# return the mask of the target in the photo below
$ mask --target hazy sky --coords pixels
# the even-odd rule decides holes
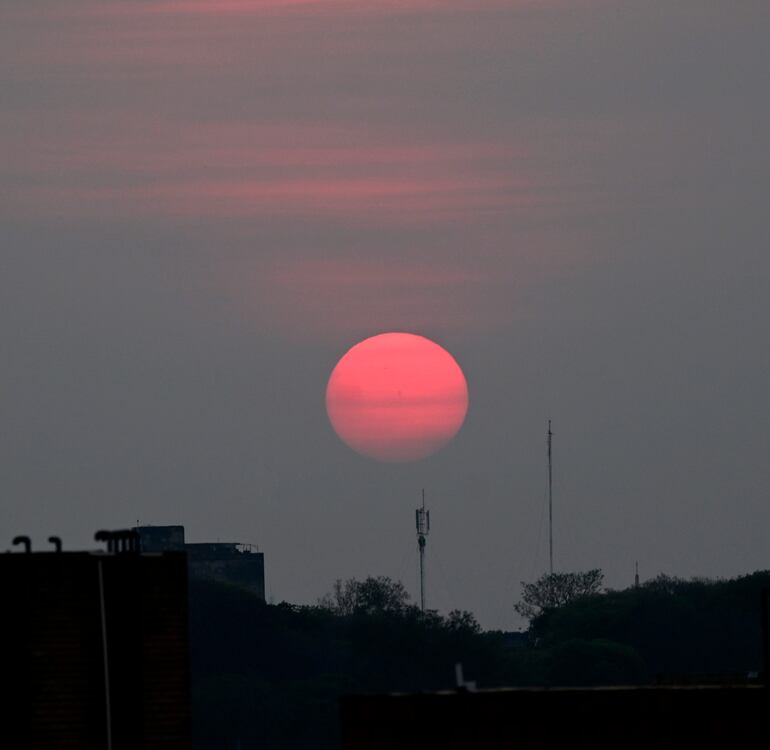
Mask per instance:
[[[312,602],[342,576],[390,575],[418,593],[414,511],[424,486],[433,516],[428,551],[429,605],[473,610],[486,627],[513,627],[520,580],[531,580],[547,568],[545,433],[548,418],[554,422],[556,567],[564,571],[601,567],[613,588],[631,584],[635,559],[642,575],[734,575],[770,566],[770,345],[770,4],[765,0],[615,0],[4,0],[0,9],[0,524],[2,550],[16,533],[29,533],[38,549],[55,532],[69,549],[90,546],[96,528],[183,522],[190,540],[252,541],[265,552],[268,590],[277,601]],[[469,379],[470,407],[464,430],[440,454],[413,464],[380,464],[355,454],[335,437],[324,412],[324,386],[337,359],[358,340],[389,329],[428,335],[452,352]]]

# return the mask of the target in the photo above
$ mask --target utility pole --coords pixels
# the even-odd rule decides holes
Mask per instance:
[[[549,509],[549,551],[550,573],[552,576],[554,572],[553,559],[553,506],[552,501],[553,497],[552,488],[553,490],[552,475],[552,438],[553,434],[551,430],[551,419],[548,422],[547,444],[548,460],[548,487]]]
[[[427,538],[430,528],[430,513],[425,507],[425,491],[423,488],[422,493],[422,507],[416,510],[416,526],[420,564],[420,593],[421,611],[425,612],[425,604],[426,600],[425,589],[425,553]]]

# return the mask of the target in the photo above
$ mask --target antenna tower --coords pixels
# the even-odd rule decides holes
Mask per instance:
[[[423,488],[422,493],[422,507],[416,510],[416,527],[419,552],[420,566],[420,595],[421,611],[425,612],[425,553],[427,538],[430,528],[430,513],[425,507],[425,491]]]
[[[553,434],[551,430],[551,419],[548,422],[547,444],[548,462],[548,488],[549,510],[549,551],[550,573],[552,576],[554,571],[553,560],[553,510],[552,503],[553,495],[552,491],[553,487],[552,478],[552,438]]]

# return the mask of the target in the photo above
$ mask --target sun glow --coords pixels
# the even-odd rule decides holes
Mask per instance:
[[[329,379],[326,392],[326,406],[330,421],[339,437],[355,451],[380,461],[397,462],[417,460],[435,453],[454,437],[463,424],[468,409],[468,391],[465,376],[454,358],[444,348],[424,337],[407,333],[385,333],[367,339],[352,347],[338,362]]]

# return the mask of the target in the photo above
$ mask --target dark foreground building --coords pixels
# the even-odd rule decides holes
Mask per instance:
[[[342,750],[424,750],[431,747],[446,750],[510,750],[522,748],[631,748],[766,747],[769,728],[770,690],[761,686],[648,687],[580,689],[522,689],[348,697],[341,700]]]
[[[187,553],[189,575],[192,580],[205,580],[239,586],[265,601],[264,556],[251,545],[232,542],[186,543],[184,527],[180,525],[169,526],[139,526],[134,529],[139,535],[141,549],[146,552],[175,551],[183,551]]]
[[[0,746],[21,750],[189,750],[191,741],[187,582],[187,567],[184,552],[140,554],[132,532],[102,533],[96,537],[108,543],[108,552],[19,552],[0,554],[0,587],[1,593],[0,645],[3,693]]]

